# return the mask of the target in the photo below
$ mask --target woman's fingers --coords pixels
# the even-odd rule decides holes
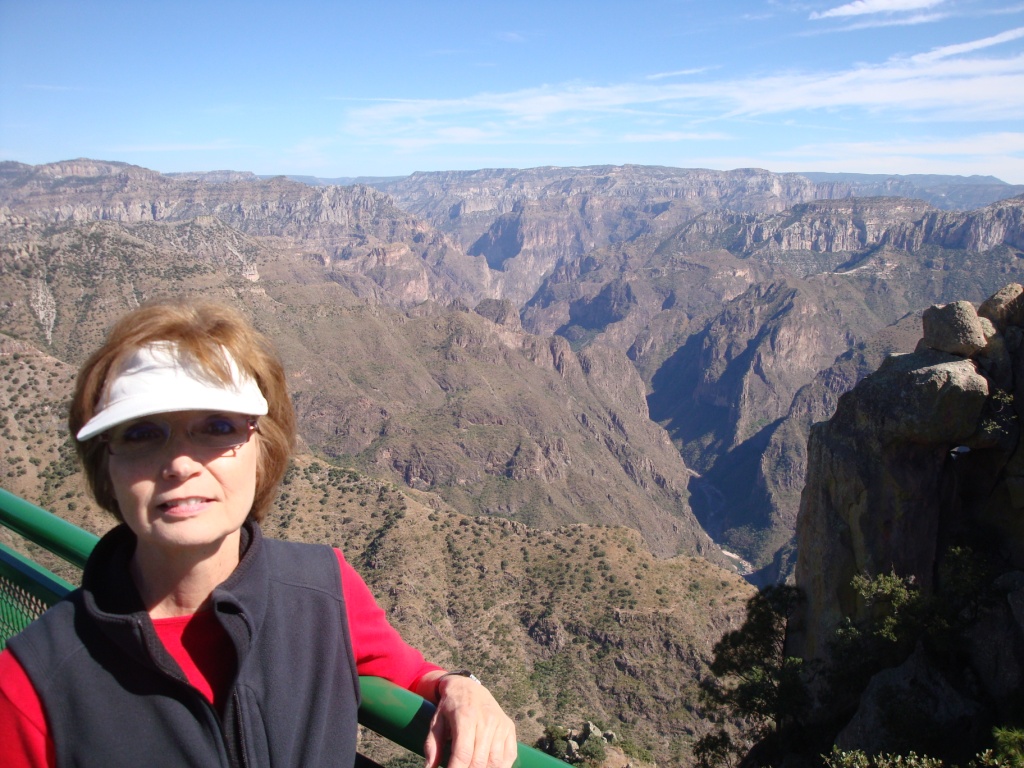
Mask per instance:
[[[505,714],[487,689],[475,682],[464,678],[447,678],[424,747],[427,768],[435,768],[439,761],[446,742],[450,740],[449,768],[510,768],[515,760],[518,748],[513,721]]]

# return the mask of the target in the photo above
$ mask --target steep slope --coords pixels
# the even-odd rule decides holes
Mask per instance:
[[[96,344],[113,319],[148,296],[200,293],[238,305],[275,339],[289,368],[302,436],[311,448],[332,456],[347,455],[364,467],[413,487],[436,490],[467,514],[498,514],[542,527],[580,521],[629,525],[640,531],[659,555],[700,552],[715,558],[717,550],[693,518],[686,501],[687,469],[663,431],[649,420],[642,382],[622,352],[594,347],[577,355],[564,340],[533,336],[467,311],[426,304],[407,312],[359,300],[328,276],[290,240],[247,237],[212,217],[181,223],[67,223],[43,227],[12,218],[0,232],[0,321],[11,334],[49,349],[58,358],[75,365]]]
[[[234,172],[169,176],[128,165],[82,160],[35,167],[0,162],[0,212],[13,254],[2,275],[4,297],[27,296],[1,309],[17,337],[45,339],[55,351],[84,348],[116,311],[182,280],[200,291],[223,291],[287,337],[299,370],[311,372],[302,404],[312,443],[419,486],[442,488],[459,508],[561,522],[585,514],[610,522],[646,520],[639,508],[653,505],[669,516],[645,530],[652,539],[685,514],[687,469],[669,457],[636,401],[637,379],[608,348],[624,353],[639,373],[655,420],[670,428],[678,450],[702,475],[693,481],[694,505],[703,523],[755,565],[766,566],[784,544],[796,512],[808,419],[794,397],[840,357],[908,313],[962,296],[977,301],[1019,273],[1024,203],[1019,197],[963,214],[896,197],[825,199],[852,191],[758,170],[721,172],[632,166],[435,173],[373,182],[394,197],[369,188],[312,187]],[[557,411],[508,395],[507,366],[572,407]],[[620,512],[575,473],[582,467],[600,477],[611,460],[614,499],[624,494]],[[338,351],[340,368],[309,352],[313,344]],[[568,375],[562,362],[575,359],[584,375]],[[571,352],[548,342],[552,333],[569,341]],[[306,337],[292,328],[300,323],[317,332]],[[573,446],[564,433],[587,436]],[[529,477],[544,491],[526,492]],[[476,306],[480,317],[456,310]],[[169,248],[155,261],[145,254]],[[314,385],[337,393],[325,398]]]
[[[992,176],[956,176],[919,174],[897,175],[842,173],[804,172],[803,175],[829,192],[824,198],[889,196],[919,199],[944,210],[968,210],[985,207],[1000,200],[1024,194],[1024,186],[1008,184]]]
[[[722,209],[738,211],[780,211],[797,202],[815,199],[814,185],[802,177],[750,169],[725,172],[630,165],[571,168],[498,169],[464,172],[418,173],[404,179],[374,185],[390,193],[403,208],[430,221],[437,229],[454,234],[470,254],[485,256],[492,269],[499,270],[500,295],[519,304],[526,302],[561,260],[576,258],[597,248],[630,241],[647,233],[665,233],[704,211]]]
[[[978,301],[1019,271],[1023,200],[1017,197],[968,214],[943,213],[917,201],[878,198],[807,202],[780,214],[707,213],[689,221],[665,239],[652,235],[561,263],[523,310],[526,327],[559,332],[578,346],[597,341],[625,349],[649,385],[652,416],[669,429],[688,464],[704,475],[692,482],[692,502],[700,520],[714,536],[760,566],[767,565],[791,535],[802,478],[808,415],[787,420],[797,392],[852,348],[865,343],[891,323],[929,304],[967,296]],[[857,381],[831,375],[830,382],[850,387]],[[812,418],[827,419],[832,410],[819,408]]]
[[[272,537],[340,545],[403,635],[438,663],[474,669],[516,719],[520,738],[530,743],[540,736],[545,722],[599,721],[632,744],[651,751],[659,761],[684,766],[693,764],[689,746],[711,726],[700,713],[698,695],[716,639],[739,624],[751,588],[738,576],[697,557],[654,558],[637,532],[626,528],[573,524],[542,531],[508,519],[462,515],[438,496],[368,476],[349,466],[303,453],[295,459],[263,528]],[[30,344],[0,336],[0,401],[4,442],[0,457],[0,485],[100,535],[112,525],[112,519],[92,506],[66,440],[63,414],[73,385],[74,369]],[[55,560],[0,528],[0,540],[55,568]],[[364,746],[380,760],[395,756],[394,750],[375,743]],[[56,568],[73,583],[79,578],[73,568]]]

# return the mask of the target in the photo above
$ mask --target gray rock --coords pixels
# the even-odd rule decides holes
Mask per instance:
[[[965,357],[970,357],[984,348],[987,342],[983,328],[974,305],[967,301],[959,301],[944,305],[935,305],[925,310],[922,318],[924,334],[923,343],[929,348]]]
[[[1000,332],[1004,332],[1007,327],[1024,325],[1024,286],[1017,283],[1011,283],[998,291],[991,297],[981,304],[978,310],[979,316],[989,319]]]
[[[992,381],[993,385],[999,389],[1010,390],[1013,386],[1013,360],[1005,337],[997,331],[991,321],[986,318],[980,318],[987,342],[985,347],[979,352],[975,358],[979,366]]]
[[[478,314],[490,320],[496,324],[517,331],[523,331],[518,310],[512,302],[506,299],[501,300],[488,298],[477,304],[474,311]]]
[[[858,573],[879,574],[895,568],[901,574],[914,575],[925,592],[931,588],[940,537],[941,511],[951,507],[948,480],[950,450],[961,445],[976,433],[989,392],[989,382],[978,372],[973,361],[932,350],[889,357],[877,371],[841,397],[832,420],[813,426],[808,446],[808,471],[797,526],[797,552],[796,582],[807,593],[806,614],[815,618],[790,635],[791,653],[808,658],[828,655],[828,644],[843,617],[865,618],[865,606],[850,599],[849,582]]]
[[[1001,602],[982,611],[966,633],[967,647],[970,668],[977,677],[980,687],[998,709],[1012,710],[1024,681],[1024,590],[1007,594],[1005,602]]]
[[[1007,600],[1016,625],[1019,636],[1024,637],[1024,589],[1020,589],[1008,595]]]
[[[1024,572],[1020,571],[1010,571],[1000,576],[993,582],[993,586],[996,590],[1006,592],[1015,592],[1019,590],[1024,590]]]
[[[933,352],[889,356],[876,373],[861,382],[859,404],[874,423],[875,436],[885,439],[911,439],[919,443],[925,442],[962,441],[975,431],[982,408],[989,393],[989,382],[978,371],[974,362]]]
[[[967,738],[976,730],[981,709],[976,702],[963,696],[926,660],[924,653],[919,647],[902,666],[882,671],[873,677],[861,699],[858,711],[836,739],[835,746],[845,750],[861,750],[869,754],[903,752],[919,730],[945,732],[952,738]]]

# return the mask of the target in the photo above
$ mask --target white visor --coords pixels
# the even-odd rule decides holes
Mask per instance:
[[[159,413],[204,410],[260,416],[268,413],[268,403],[254,380],[240,369],[230,353],[222,348],[232,376],[232,384],[223,384],[195,362],[178,355],[176,343],[156,342],[141,348],[128,358],[108,381],[95,414],[76,434],[77,441],[84,441],[116,425],[138,418]]]

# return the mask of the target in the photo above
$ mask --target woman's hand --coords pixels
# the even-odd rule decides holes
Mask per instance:
[[[448,768],[511,768],[517,756],[517,742],[514,722],[507,716],[487,689],[475,680],[460,676],[449,676],[437,682],[442,672],[425,676],[423,683],[432,687],[437,684],[440,696],[424,747],[427,768],[436,768],[440,761],[447,741],[451,742]]]

